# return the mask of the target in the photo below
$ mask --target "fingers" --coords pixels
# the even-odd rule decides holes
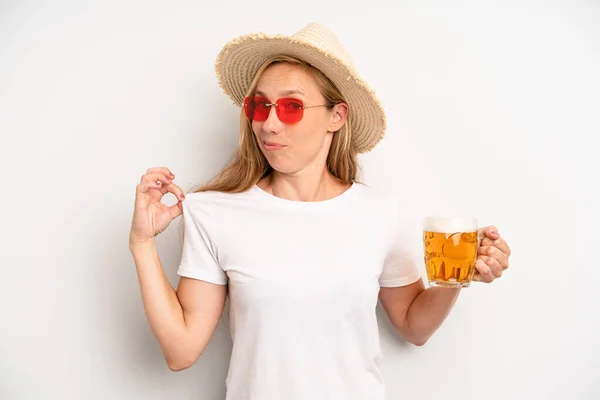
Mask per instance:
[[[145,193],[152,189],[158,189],[162,186],[160,183],[154,182],[144,182],[137,185],[136,190],[139,193]]]
[[[485,273],[487,273],[487,269],[488,269],[489,269],[492,275],[496,278],[497,278],[501,277],[503,272],[505,269],[498,261],[496,258],[485,256],[479,256],[478,259],[479,260],[483,262],[487,268],[483,268]]]
[[[141,177],[140,184],[148,181],[161,182],[155,186],[167,185],[171,183],[175,176],[168,168],[164,167],[160,167],[156,168],[149,168],[145,174]],[[164,194],[168,191],[164,190],[160,192]]]
[[[180,187],[173,183],[170,184],[165,187],[167,191],[172,193],[179,201],[183,201],[185,199],[185,195]]]
[[[162,195],[166,194],[168,191],[167,187],[171,184],[171,180],[161,173],[150,173],[142,176],[140,184],[138,186],[138,191],[144,193],[151,189],[158,189]]]
[[[501,277],[503,273],[509,266],[509,257],[511,253],[511,249],[506,242],[500,235],[496,226],[488,226],[478,230],[478,238],[480,241],[477,252],[478,256],[476,263],[476,271],[472,280],[488,283],[490,283],[496,279]]]
[[[472,280],[482,282],[488,283],[492,283],[495,278],[490,267],[481,259],[477,259],[476,264],[476,270]]]
[[[481,240],[485,238],[489,238],[494,240],[499,238],[500,236],[496,227],[492,225],[493,226],[487,226],[479,229],[478,232],[478,239]]]
[[[156,167],[154,168],[149,168],[146,173],[146,174],[159,173],[169,177],[170,179],[174,179],[175,176],[169,168],[163,167]]]
[[[180,201],[175,204],[169,207],[169,210],[171,215],[171,219],[173,219],[183,214],[183,206],[181,201]]]
[[[166,194],[168,192],[172,193],[180,201],[185,200],[185,195],[183,191],[180,187],[173,183],[168,184],[164,186],[161,182],[151,181],[146,181],[137,185],[137,192],[141,193],[145,193],[153,189],[159,190],[162,195]]]
[[[502,237],[500,237],[496,239],[492,239],[485,237],[481,242],[481,246],[484,247],[488,246],[492,246],[496,247],[505,254],[506,254],[507,257],[511,255],[511,251],[509,246],[506,242]]]
[[[143,182],[156,183],[160,183],[159,186],[160,186],[164,185],[165,187],[172,182],[172,178],[170,178],[166,175],[162,173],[156,172],[155,173],[151,173],[143,175],[141,180],[142,184]]]
[[[172,174],[168,168],[152,168],[147,171],[151,171],[142,176],[140,184],[136,187],[138,191],[144,193],[152,189],[158,189],[163,195],[169,192],[175,195],[178,200],[182,201],[185,199],[185,195],[182,189],[177,185],[173,183],[174,174]]]
[[[489,258],[492,258],[497,261],[498,265],[504,270],[508,268],[509,264],[508,257],[510,257],[497,247],[493,246],[480,246],[477,252],[479,256],[485,256]]]

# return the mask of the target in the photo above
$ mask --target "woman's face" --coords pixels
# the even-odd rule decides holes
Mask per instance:
[[[345,118],[346,105],[336,105],[333,110],[327,107],[316,107],[305,109],[301,120],[293,123],[285,123],[280,121],[276,112],[276,107],[270,107],[268,118],[264,121],[252,120],[252,127],[261,150],[274,170],[287,174],[294,174],[309,168],[322,168],[325,164],[334,132],[341,127]],[[278,63],[272,65],[265,70],[257,86],[256,95],[266,97],[269,103],[277,103],[280,98],[291,98],[303,100],[304,106],[325,105],[326,101],[320,91],[315,78],[300,65],[285,63]]]

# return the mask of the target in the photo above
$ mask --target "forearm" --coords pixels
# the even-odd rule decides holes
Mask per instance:
[[[167,363],[175,363],[184,358],[187,353],[185,348],[187,331],[183,310],[176,293],[166,277],[154,242],[149,244],[129,246],[135,262],[144,309],[151,328],[159,343]]]
[[[461,289],[437,287],[431,287],[421,291],[410,306],[407,312],[407,329],[405,335],[410,342],[419,345],[423,345],[441,325],[449,313],[456,301]]]

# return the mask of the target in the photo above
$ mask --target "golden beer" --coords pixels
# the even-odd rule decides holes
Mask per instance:
[[[477,219],[468,217],[429,217],[424,220],[423,233],[424,255],[429,283],[434,286],[455,287],[468,287],[475,271],[475,264],[477,256],[478,241],[477,234]]]

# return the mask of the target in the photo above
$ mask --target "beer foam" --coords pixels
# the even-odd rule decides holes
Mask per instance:
[[[478,229],[477,219],[473,217],[429,217],[424,219],[423,230],[429,232],[447,233],[462,232],[476,232]]]

